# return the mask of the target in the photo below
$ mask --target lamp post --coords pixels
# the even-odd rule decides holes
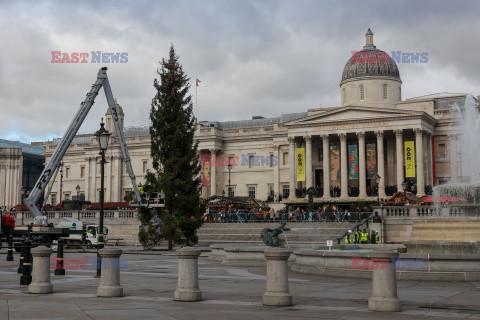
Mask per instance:
[[[97,270],[96,277],[100,277],[101,273],[101,258],[99,254],[98,250],[103,248],[104,246],[103,222],[104,218],[104,171],[105,157],[105,153],[108,147],[110,133],[104,128],[103,117],[100,124],[100,128],[95,134],[99,145],[101,158],[101,177],[100,200],[100,217],[98,237],[97,254]]]
[[[76,189],[77,195],[77,201],[79,201],[79,197],[80,187],[78,184],[75,189]]]
[[[377,185],[377,199],[378,205],[380,205],[379,194],[379,185],[381,177],[381,176],[378,175],[378,171],[373,177]]]

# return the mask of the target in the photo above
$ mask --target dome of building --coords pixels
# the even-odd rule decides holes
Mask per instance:
[[[341,81],[340,86],[347,82],[356,80],[358,78],[391,78],[389,79],[395,78],[401,82],[398,67],[391,57],[385,52],[376,48],[376,47],[373,43],[373,33],[369,28],[366,34],[366,43],[362,50],[352,54],[352,57],[349,59],[344,68]]]

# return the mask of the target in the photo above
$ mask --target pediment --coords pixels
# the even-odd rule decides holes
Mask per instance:
[[[423,114],[423,112],[417,111],[393,109],[369,107],[353,106],[344,106],[346,107],[331,108],[319,112],[306,117],[285,123],[285,125],[305,125],[343,121],[349,121],[370,120],[374,119],[376,120],[384,118],[387,119],[391,119],[396,117],[417,116]]]

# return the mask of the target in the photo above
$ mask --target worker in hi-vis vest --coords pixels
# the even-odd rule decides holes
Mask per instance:
[[[360,238],[360,243],[363,244],[368,244],[369,242],[369,237],[370,239],[369,233],[368,233],[366,228],[365,227],[361,233]]]
[[[352,231],[350,230],[348,230],[348,232],[346,236],[345,237],[345,244],[349,244],[353,243],[353,240],[351,239]]]
[[[355,233],[354,242],[355,244],[359,244],[360,242],[361,236],[361,232],[359,228],[357,228],[357,232]]]

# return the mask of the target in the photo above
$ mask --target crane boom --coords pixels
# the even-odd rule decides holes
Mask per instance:
[[[31,192],[24,202],[29,211],[36,217],[43,216],[36,205],[56,169],[60,166],[61,161],[87,115],[94,103],[99,91],[103,86],[109,107],[111,111],[119,141],[120,146],[127,170],[132,182],[133,187],[138,203],[141,204],[141,197],[137,186],[124,136],[117,113],[113,96],[107,76],[107,67],[102,67],[98,72],[96,82],[92,85],[91,89],[87,94],[85,99],[81,104],[79,109],[71,122],[54,152],[49,162],[44,169]]]

